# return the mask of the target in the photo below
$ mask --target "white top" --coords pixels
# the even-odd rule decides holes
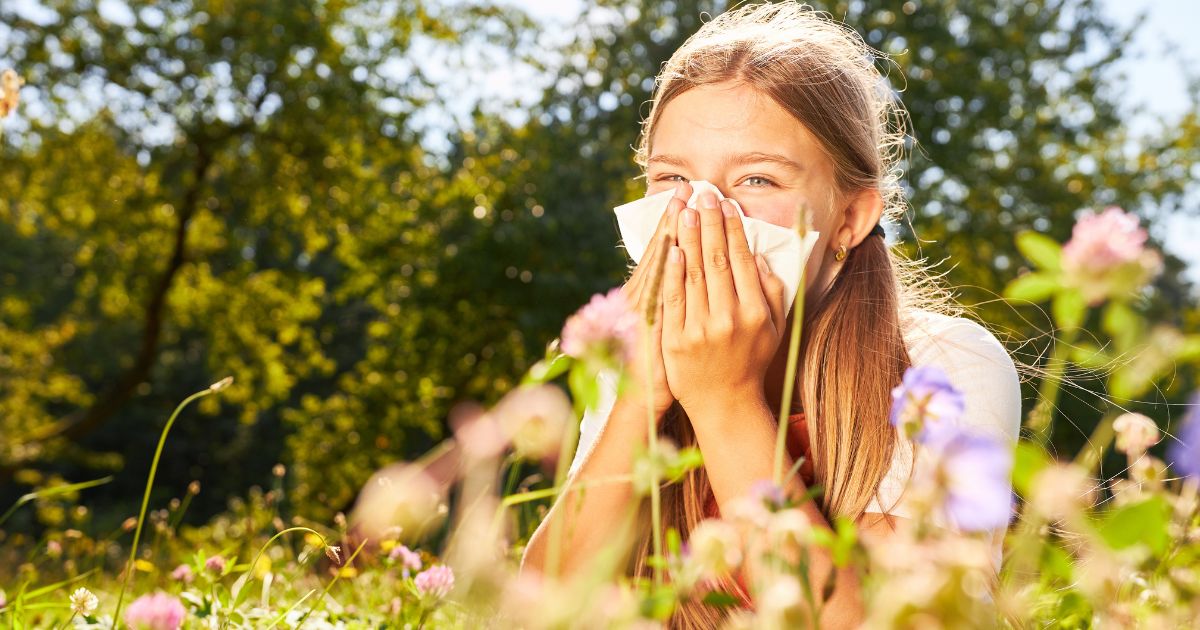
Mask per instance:
[[[972,320],[924,311],[913,311],[903,320],[904,337],[913,366],[937,366],[946,373],[951,382],[964,395],[965,409],[959,424],[1015,443],[1018,439],[1021,419],[1021,395],[1018,375],[1011,357],[992,334]],[[911,518],[912,513],[901,499],[911,474],[913,458],[913,444],[899,435],[892,463],[878,489],[879,500],[872,500],[864,511]],[[615,402],[616,380],[613,374],[601,374],[599,380],[602,387],[599,405],[585,413],[580,428],[580,440],[570,470],[572,477],[593,450]],[[991,533],[995,565],[999,567],[1004,530],[998,530]]]

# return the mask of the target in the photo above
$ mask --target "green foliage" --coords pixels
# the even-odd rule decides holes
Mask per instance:
[[[619,283],[625,267],[609,208],[642,193],[632,152],[655,74],[669,54],[724,1],[602,0],[552,55],[534,43],[540,27],[517,11],[473,3],[182,0],[137,8],[129,25],[106,21],[92,3],[46,2],[60,18],[42,25],[1,6],[0,65],[17,67],[26,78],[25,127],[10,127],[0,146],[0,432],[0,499],[16,498],[25,482],[60,474],[77,479],[128,470],[95,496],[107,522],[127,517],[159,423],[182,395],[230,372],[238,384],[199,407],[210,419],[177,429],[180,439],[163,453],[163,485],[204,481],[199,516],[221,510],[223,498],[267,479],[276,460],[288,464],[286,501],[298,512],[321,519],[347,507],[366,476],[385,462],[417,455],[438,439],[455,400],[495,400],[541,354],[567,314],[592,293]],[[1114,66],[1129,36],[1108,22],[1096,0],[890,3],[818,2],[898,61],[890,79],[910,111],[915,147],[904,182],[914,212],[906,252],[949,262],[946,279],[988,324],[1018,340],[1035,339],[1045,324],[992,299],[1031,261],[1040,269],[1009,286],[1009,297],[1036,303],[1048,300],[1046,237],[995,238],[1021,229],[1063,240],[1077,209],[1101,203],[1174,210],[1200,142],[1200,121],[1191,114],[1147,138],[1131,138],[1116,104]],[[540,102],[515,118],[498,103],[449,128],[431,130],[427,121],[445,109],[434,86],[412,62],[438,48],[452,56],[485,46],[504,48],[552,77]],[[1151,315],[1186,329],[1199,323],[1174,260],[1145,298]],[[1076,360],[1097,366],[1117,355],[1102,339],[1081,341]],[[1056,322],[1086,326],[1076,301],[1055,299]],[[1144,393],[1150,381],[1121,377],[1112,393]],[[1188,336],[1177,358],[1200,355],[1200,343]],[[1162,394],[1177,401],[1186,378],[1169,383]],[[421,141],[431,133],[449,140],[445,152]],[[1065,399],[1063,413],[1092,404]],[[1083,435],[1056,435],[1067,449]],[[1044,349],[1034,344],[1021,356],[1032,361]],[[1116,312],[1106,334],[1124,326]],[[1106,52],[1084,55],[1084,41]]]

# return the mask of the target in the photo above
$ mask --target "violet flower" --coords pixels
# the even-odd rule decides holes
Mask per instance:
[[[1200,479],[1200,390],[1191,396],[1190,405],[1190,410],[1185,416],[1176,431],[1176,441],[1172,442],[1168,450],[1168,458],[1175,470],[1183,476],[1195,479]]]
[[[922,443],[938,439],[938,435],[947,427],[954,425],[960,418],[966,406],[962,393],[953,386],[944,371],[934,366],[914,366],[906,370],[901,384],[892,390],[891,424],[904,431],[905,435]]]

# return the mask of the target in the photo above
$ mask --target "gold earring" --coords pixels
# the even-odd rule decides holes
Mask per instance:
[[[840,262],[845,260],[848,254],[848,250],[846,244],[841,244],[837,250],[834,255],[835,260]]]

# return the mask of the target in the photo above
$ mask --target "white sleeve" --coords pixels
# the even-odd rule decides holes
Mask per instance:
[[[600,394],[597,406],[586,410],[581,421],[579,439],[576,451],[570,467],[568,476],[573,477],[595,447],[615,404],[617,392],[618,375],[611,371],[601,371],[597,378]]]
[[[931,365],[942,369],[956,388],[963,393],[965,406],[959,425],[1015,444],[1019,436],[1021,417],[1021,394],[1018,374],[1010,355],[993,335],[973,320],[929,313],[918,313],[911,318],[905,336],[913,366]],[[872,500],[865,511],[911,518],[913,514],[901,499],[910,477],[914,460],[912,444],[899,434],[891,465],[880,485],[877,499]],[[995,550],[997,567],[1004,531],[992,532],[992,542]]]

